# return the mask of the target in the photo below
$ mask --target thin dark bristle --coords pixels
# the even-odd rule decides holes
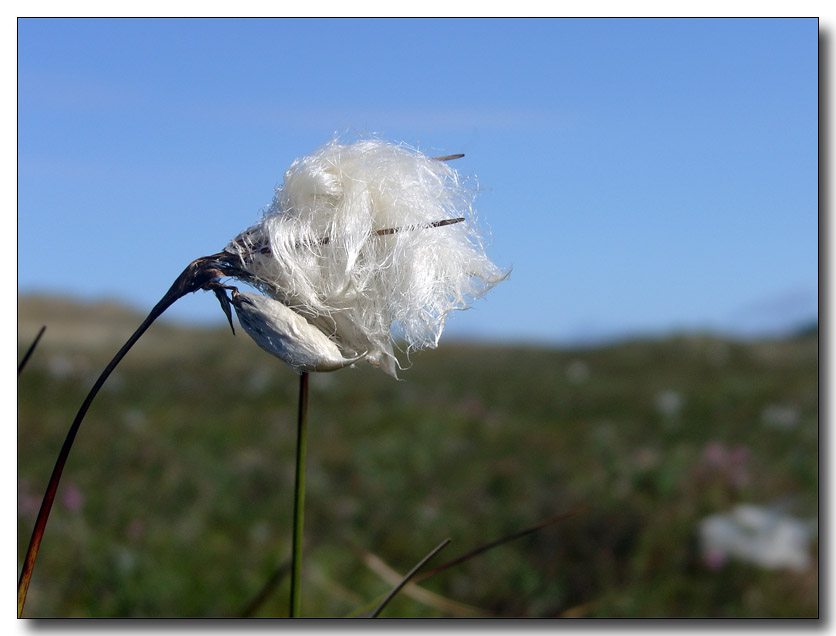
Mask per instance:
[[[464,217],[459,218],[449,219],[428,223],[395,228],[388,228],[377,230],[374,234],[378,236],[383,236],[395,234],[400,232],[421,229],[437,228],[459,223],[466,221]],[[315,243],[324,246],[330,242],[330,237],[324,237]],[[269,247],[261,247],[258,253],[265,254],[270,254]],[[296,247],[300,247],[304,243],[298,243]]]
[[[426,224],[422,224],[397,228],[390,228],[379,230],[375,233],[379,236],[389,235],[409,230],[434,228],[441,227],[466,221],[464,217],[460,217],[453,219],[447,219]]]
[[[465,156],[462,152],[458,154],[455,154],[436,157],[433,157],[434,160],[445,162],[461,158]]]

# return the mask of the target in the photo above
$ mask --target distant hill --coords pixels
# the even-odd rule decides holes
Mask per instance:
[[[67,351],[87,351],[115,353],[141,323],[146,315],[115,300],[85,301],[69,297],[39,294],[18,296],[18,347],[28,347],[42,326],[47,326],[41,346]],[[217,327],[210,328],[172,323],[162,317],[146,332],[141,341],[143,350],[175,351],[195,346],[194,338],[203,339],[205,333],[224,330]]]
[[[117,300],[85,301],[74,297],[45,294],[26,294],[18,297],[18,345],[27,348],[43,325],[47,325],[48,341],[51,345],[75,350],[119,348],[147,315]],[[162,316],[142,339],[147,345],[176,346],[191,335],[219,332],[230,333],[225,324],[211,327],[173,322]],[[716,338],[722,340],[737,340],[739,339],[701,331],[690,333],[675,332],[658,334],[640,333],[618,337],[603,338],[599,341],[578,342],[576,347],[569,344],[546,347],[562,349],[600,348],[624,342],[642,341],[683,337]],[[787,331],[786,337],[767,337],[762,340],[783,340],[787,337],[804,339],[818,336],[818,321],[814,318],[795,329]],[[452,333],[444,339],[449,345],[458,340]],[[748,336],[745,341],[760,340]],[[524,348],[540,345],[528,343]],[[467,339],[469,345],[480,345]]]

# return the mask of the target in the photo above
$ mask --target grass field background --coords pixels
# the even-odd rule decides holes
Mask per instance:
[[[818,615],[817,543],[810,544],[810,565],[797,570],[769,569],[734,559],[708,563],[698,541],[699,520],[742,503],[755,503],[816,523],[818,512],[818,338],[814,328],[790,338],[746,343],[693,333],[579,349],[463,343],[443,339],[439,349],[414,355],[401,383],[368,366],[311,376],[303,601],[305,616],[338,617],[356,613],[392,588],[387,568],[402,575],[447,536],[453,541],[433,562],[439,563],[552,516],[575,511],[565,519],[423,581],[420,590],[398,595],[384,616],[801,617]],[[24,616],[148,617],[285,616],[288,610],[288,580],[278,576],[289,557],[298,377],[240,333],[159,323],[142,338],[107,383],[84,421],[66,468],[35,569]],[[18,384],[18,560],[21,564],[46,483],[69,424],[96,376],[143,317],[113,303],[85,304],[53,298],[19,298],[19,360],[43,323],[48,328]]]

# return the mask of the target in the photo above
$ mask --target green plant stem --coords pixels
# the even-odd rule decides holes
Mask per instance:
[[[293,520],[292,554],[290,604],[290,617],[301,617],[301,598],[300,581],[302,558],[302,546],[304,511],[305,485],[305,464],[307,437],[306,429],[308,392],[308,373],[303,372],[300,377],[299,405],[298,410],[296,462]]]

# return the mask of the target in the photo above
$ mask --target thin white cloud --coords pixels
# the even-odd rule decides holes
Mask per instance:
[[[67,73],[29,70],[20,72],[20,100],[28,108],[47,109],[97,115],[106,112],[142,112],[144,117],[153,118],[157,112],[168,120],[182,118],[189,121],[200,120],[207,123],[230,125],[256,125],[281,128],[329,129],[340,130],[351,129],[372,131],[397,128],[441,130],[483,128],[497,130],[527,130],[552,131],[565,128],[572,122],[569,114],[545,108],[506,107],[477,104],[470,106],[430,107],[365,107],[361,105],[341,103],[322,107],[293,106],[268,100],[202,99],[186,95],[165,93],[164,98],[156,87],[100,80],[86,76]]]

